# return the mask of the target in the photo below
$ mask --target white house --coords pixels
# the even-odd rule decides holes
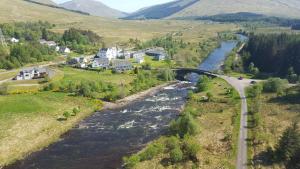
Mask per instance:
[[[67,47],[60,47],[59,52],[64,53],[66,54],[71,52],[71,50]]]
[[[108,58],[101,58],[98,57],[94,58],[94,59],[91,65],[92,68],[99,68],[108,69],[109,67],[110,62]]]
[[[118,51],[116,47],[111,47],[113,48],[104,48],[100,49],[96,56],[100,58],[108,58],[110,62],[112,59],[116,59],[118,55]]]
[[[45,45],[47,45],[49,47],[56,47],[57,46],[56,42],[52,41],[46,41],[45,39],[41,39],[40,42],[40,44]]]
[[[136,59],[141,58],[143,58],[145,56],[145,52],[141,51],[137,51],[137,52],[132,53],[132,58]]]
[[[10,39],[11,43],[19,43],[19,39],[17,39],[13,37],[13,38]]]

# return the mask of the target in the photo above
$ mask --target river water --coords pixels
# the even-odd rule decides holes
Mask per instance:
[[[61,140],[53,144],[41,151],[32,154],[25,159],[17,162],[5,169],[110,169],[121,168],[122,162],[122,157],[136,152],[142,149],[146,144],[167,132],[167,127],[171,120],[176,118],[179,114],[186,101],[187,91],[193,84],[186,82],[179,82],[179,83],[166,87],[155,94],[151,95],[118,109],[110,110],[104,110],[96,113],[84,120],[61,138]],[[220,48],[215,49],[203,63],[198,68],[210,71],[219,69],[228,53],[237,45],[237,41],[226,41],[221,44]]]

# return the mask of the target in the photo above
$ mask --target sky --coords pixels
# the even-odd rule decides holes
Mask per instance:
[[[126,12],[133,12],[141,8],[150,6],[154,5],[169,2],[173,0],[98,0],[110,7],[113,8]],[[62,3],[70,0],[52,0],[57,3]]]

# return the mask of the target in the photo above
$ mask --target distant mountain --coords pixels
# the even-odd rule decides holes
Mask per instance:
[[[154,6],[148,8],[142,9],[124,18],[127,19],[160,19],[167,18],[171,19],[182,18],[189,18],[205,16],[209,16],[223,14],[228,14],[244,12],[252,13],[257,14],[262,14],[268,16],[273,16],[287,18],[300,18],[300,0],[176,0],[176,1]]]
[[[159,19],[167,17],[174,14],[175,13],[179,12],[184,9],[190,6],[199,1],[200,0],[178,0],[167,3],[158,5],[157,5],[142,9],[136,12],[130,14],[126,17],[123,19]]]
[[[92,0],[74,0],[70,1],[60,4],[60,6],[65,8],[68,9],[85,12],[95,16],[98,16],[112,18],[118,18],[125,17],[127,14],[118,10],[114,9],[111,8],[98,1]]]

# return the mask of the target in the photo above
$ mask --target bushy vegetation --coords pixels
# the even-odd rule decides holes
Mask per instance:
[[[199,131],[199,127],[194,118],[189,112],[187,112],[180,116],[177,120],[173,120],[170,125],[171,134],[172,132],[174,136],[175,135],[179,135],[182,139],[185,135],[189,135],[193,136],[196,135]]]
[[[279,78],[271,78],[269,79],[265,82],[263,84],[263,91],[266,92],[280,93],[282,93],[287,86],[287,81]]]
[[[151,72],[152,71],[143,70],[145,71],[139,71],[137,75],[137,77],[131,84],[132,88],[131,92],[135,93],[136,92],[147,89],[157,84],[158,82],[156,78],[155,78]]]
[[[300,65],[299,61],[300,53],[300,35],[296,34],[287,34],[284,33],[280,34],[256,34],[258,35],[251,34],[249,38],[249,42],[244,49],[243,59],[246,67],[249,67],[249,71],[256,73],[258,72],[269,73],[283,77],[292,76],[298,76],[300,73]]]
[[[220,14],[211,16],[207,16],[196,18],[199,20],[210,20],[220,22],[231,22],[229,23],[236,22],[248,22],[252,24],[255,22],[258,23],[270,24],[274,25],[285,26],[289,27],[300,23],[300,20],[298,19],[291,19],[276,17],[272,17],[261,14],[258,14],[246,12],[240,12],[238,13],[224,14]]]
[[[174,71],[173,71],[170,69],[165,69],[161,70],[161,71],[158,76],[161,80],[166,81],[171,81],[175,79],[175,75]]]
[[[55,33],[48,31],[54,26],[47,22],[43,22],[39,21],[40,22],[24,22],[9,24],[1,24],[0,27],[2,29],[4,36],[9,38],[13,37],[19,39],[20,39],[20,43],[14,44],[10,44],[8,47],[0,46],[0,69],[10,69],[17,68],[29,63],[33,63],[37,62],[53,60],[56,55],[55,49],[39,44],[39,39],[54,40],[59,40],[59,35]]]
[[[83,53],[92,51],[94,49],[95,50],[99,49],[95,46],[98,45],[101,43],[102,39],[100,36],[95,33],[91,31],[81,30],[80,29],[70,28],[70,29],[65,31],[62,37],[61,43],[66,46],[70,47],[73,50],[79,53],[83,54]]]
[[[196,86],[197,87],[197,91],[200,92],[206,91],[207,90],[209,85],[210,79],[208,76],[204,75],[200,76]]]

